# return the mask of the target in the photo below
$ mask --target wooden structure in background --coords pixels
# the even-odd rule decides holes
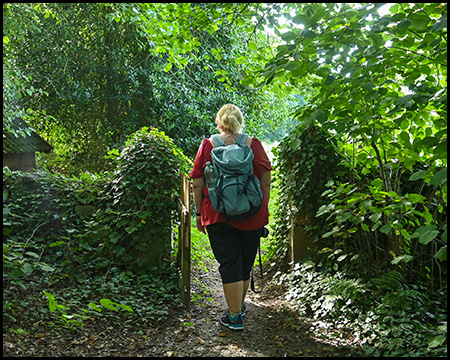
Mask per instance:
[[[17,117],[15,120],[18,128],[25,129],[30,129],[31,131],[30,135],[16,137],[14,134],[7,132],[3,132],[3,166],[7,166],[12,170],[26,171],[36,167],[35,153],[39,151],[40,152],[49,153],[53,147],[49,144],[25,123],[25,121]]]

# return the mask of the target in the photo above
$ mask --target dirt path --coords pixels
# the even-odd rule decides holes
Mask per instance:
[[[262,293],[256,294],[250,290],[246,300],[248,304],[244,323],[245,331],[235,332],[220,324],[219,319],[227,308],[223,295],[221,282],[215,264],[210,263],[208,272],[201,270],[193,271],[191,293],[195,299],[192,303],[189,311],[183,308],[172,310],[167,320],[146,326],[138,326],[137,323],[114,322],[110,320],[87,322],[85,327],[76,333],[63,328],[59,329],[51,328],[46,323],[35,324],[37,328],[35,332],[24,335],[9,333],[3,335],[3,356],[42,356],[59,357],[63,356],[156,357],[237,356],[279,357],[286,356],[362,356],[353,347],[345,346],[345,338],[333,344],[310,331],[310,319],[300,317],[289,306],[284,299],[282,286],[274,284],[266,285]]]
[[[221,282],[217,271],[211,269],[209,273],[193,274],[193,280],[192,293],[201,294],[196,301],[192,303],[189,311],[183,310],[163,330],[155,328],[155,335],[149,343],[153,343],[152,348],[142,349],[141,356],[172,356],[179,357],[208,356],[212,357],[219,356],[235,357],[240,356],[262,357],[283,356],[361,356],[348,347],[339,347],[333,346],[316,339],[309,331],[308,319],[301,319],[286,303],[283,296],[283,289],[277,285],[266,286],[263,292],[256,294],[249,290],[249,294],[246,300],[248,304],[244,323],[245,329],[241,332],[232,331],[220,324],[219,319],[227,308],[223,295]]]

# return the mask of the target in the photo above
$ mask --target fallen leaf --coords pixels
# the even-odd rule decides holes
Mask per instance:
[[[200,339],[202,338],[197,337],[197,341],[202,345],[204,344],[204,340]]]
[[[227,337],[230,335],[228,334],[223,332],[218,334],[220,335],[218,336],[223,337]]]

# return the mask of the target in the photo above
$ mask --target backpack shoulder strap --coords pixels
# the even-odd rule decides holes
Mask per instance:
[[[249,138],[248,135],[244,134],[239,134],[238,138],[236,139],[236,143],[242,145],[246,145],[247,139]]]
[[[219,134],[216,134],[211,136],[210,141],[211,142],[213,147],[225,146],[225,144],[221,138]],[[212,143],[211,141],[212,139]]]

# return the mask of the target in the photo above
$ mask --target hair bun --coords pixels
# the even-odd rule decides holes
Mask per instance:
[[[225,129],[229,130],[236,133],[243,127],[243,118],[242,114],[240,110],[237,106],[230,104],[226,104],[221,108],[217,114],[216,121],[217,124]]]

